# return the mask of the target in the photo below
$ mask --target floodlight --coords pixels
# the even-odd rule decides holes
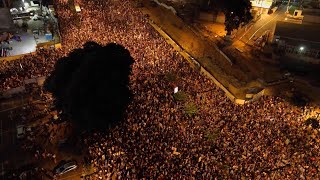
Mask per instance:
[[[305,49],[302,45],[299,49],[301,50],[299,51],[303,51]]]

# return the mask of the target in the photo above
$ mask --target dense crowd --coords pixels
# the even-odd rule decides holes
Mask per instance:
[[[320,179],[320,156],[319,142],[320,138],[318,130],[304,125],[305,117],[304,112],[310,111],[311,107],[297,108],[277,97],[264,97],[257,101],[243,105],[236,105],[227,99],[223,92],[202,74],[192,69],[182,56],[169,45],[162,36],[157,33],[148,22],[148,18],[133,6],[132,2],[128,0],[114,0],[110,1],[96,0],[77,1],[82,9],[81,13],[75,14],[64,1],[58,2],[56,11],[59,18],[63,50],[46,50],[13,62],[7,62],[1,65],[0,71],[1,75],[0,82],[2,90],[18,86],[23,78],[49,74],[57,58],[65,55],[73,49],[78,48],[87,41],[95,41],[101,44],[115,42],[122,45],[128,49],[135,60],[130,87],[134,95],[133,101],[127,109],[125,121],[104,133],[96,133],[84,138],[84,143],[88,146],[89,158],[94,165],[96,172],[95,176],[100,179],[106,179],[116,175],[120,179],[156,179],[224,179],[231,178],[238,179],[247,178],[263,179],[267,178],[278,179]],[[173,95],[174,86],[188,94],[188,101],[193,103],[200,109],[196,115],[187,115],[184,111],[184,103],[175,101]],[[175,81],[170,81],[164,77],[169,73],[174,74],[179,78]]]
[[[2,92],[14,88],[19,87],[24,85],[24,81],[32,78],[46,76],[50,73],[53,68],[56,61],[61,55],[61,50],[49,50],[41,49],[36,52],[36,54],[30,54],[22,57],[21,59],[13,61],[0,61],[0,92]]]

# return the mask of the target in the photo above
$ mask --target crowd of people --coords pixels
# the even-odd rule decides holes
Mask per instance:
[[[93,41],[103,44],[114,42],[122,45],[128,49],[135,60],[131,77],[130,88],[135,95],[126,112],[126,119],[114,128],[108,130],[104,133],[95,133],[85,137],[83,141],[87,145],[90,162],[94,165],[96,173],[92,176],[101,179],[107,179],[114,175],[119,179],[226,179],[231,178],[240,179],[247,178],[264,179],[268,178],[277,179],[320,179],[320,170],[319,131],[304,125],[305,117],[304,113],[313,107],[308,105],[302,108],[295,107],[280,97],[264,97],[254,102],[243,105],[236,105],[231,102],[218,87],[205,76],[196,70],[192,69],[179,53],[172,48],[165,40],[148,22],[148,17],[134,7],[133,2],[128,0],[112,0],[108,1],[100,0],[76,0],[81,8],[81,12],[77,14],[71,10],[69,5],[64,1],[57,2],[56,9],[59,20],[63,48],[59,50],[46,50],[25,57],[20,60],[0,64],[0,79],[1,91],[21,85],[23,79],[46,75],[50,73],[57,59],[66,55],[75,48],[80,48],[86,41]],[[184,110],[184,102],[175,101],[173,94],[174,86],[188,95],[187,102],[193,102],[199,110],[195,115],[187,115]],[[178,76],[176,80],[170,81],[164,77],[169,73]]]
[[[0,61],[0,93],[14,88],[24,86],[25,79],[26,80],[38,77],[47,76],[51,71],[54,67],[56,61],[61,55],[61,50],[57,49],[58,50],[52,50],[40,49],[42,50],[37,50],[36,54],[31,54],[23,56],[22,58],[14,61]]]

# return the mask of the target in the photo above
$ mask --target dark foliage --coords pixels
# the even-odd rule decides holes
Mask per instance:
[[[320,126],[319,121],[318,120],[313,118],[308,118],[310,119],[307,119],[305,123],[308,127],[310,125],[313,127],[311,128],[318,129]]]
[[[292,104],[298,107],[302,107],[307,105],[308,104],[310,100],[301,93],[297,91],[295,92],[294,92],[290,100]]]
[[[81,127],[88,129],[95,129],[99,128],[103,129],[122,119],[127,106],[131,97],[131,93],[129,89],[129,76],[131,72],[131,67],[134,62],[128,50],[121,46],[116,44],[109,44],[106,46],[102,46],[94,42],[87,42],[82,49],[76,49],[72,52],[68,56],[58,60],[52,73],[46,80],[44,87],[47,91],[51,92],[55,98],[55,106]]]
[[[236,29],[241,26],[239,25],[244,25],[250,22],[253,18],[250,11],[252,7],[251,4],[250,0],[216,0],[218,1],[213,1],[212,6],[224,12],[226,18],[225,21],[225,28],[227,32],[228,35],[230,35],[232,31],[232,30]]]

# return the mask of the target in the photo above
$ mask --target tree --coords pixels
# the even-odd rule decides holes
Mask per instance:
[[[250,22],[253,18],[250,11],[252,7],[250,1],[248,0],[216,0],[218,1],[213,1],[212,6],[217,10],[221,10],[225,15],[225,30],[227,31],[227,35],[231,35],[231,32],[235,29],[239,28],[241,26],[239,25],[244,25]]]
[[[90,130],[93,129],[104,129],[124,118],[124,113],[130,100],[132,95],[129,89],[129,76],[132,70],[131,67],[134,62],[128,50],[121,46],[113,43],[106,46],[102,46],[94,42],[89,42],[84,44],[83,48],[77,49],[70,53],[68,57],[64,57],[57,61],[55,68],[51,75],[47,78],[44,85],[44,89],[52,93],[55,100],[55,105],[57,109],[67,116],[80,127]]]
[[[313,127],[311,128],[318,129],[320,126],[319,121],[317,119],[313,118],[308,118],[305,122],[305,123],[308,127],[310,125]]]

